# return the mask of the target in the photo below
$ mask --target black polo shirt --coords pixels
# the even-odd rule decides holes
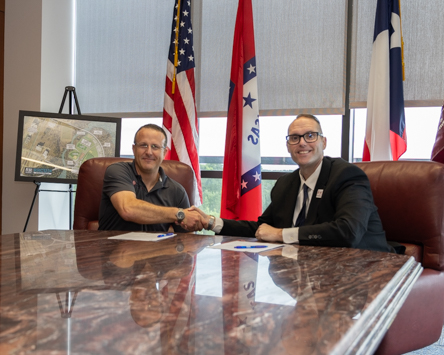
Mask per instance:
[[[99,216],[99,230],[145,231],[168,231],[170,224],[168,223],[151,224],[143,225],[123,220],[112,204],[110,197],[114,194],[121,191],[130,191],[134,192],[137,198],[160,206],[177,207],[185,209],[190,207],[189,200],[185,190],[182,185],[173,180],[166,175],[161,167],[159,169],[160,178],[151,191],[148,191],[140,175],[137,175],[134,161],[131,163],[125,162],[121,162],[110,165],[107,169],[105,174]],[[187,232],[179,226],[171,224],[176,232]]]

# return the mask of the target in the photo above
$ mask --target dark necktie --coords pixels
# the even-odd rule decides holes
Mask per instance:
[[[303,186],[303,190],[304,198],[302,208],[297,218],[295,225],[295,227],[298,227],[303,225],[305,221],[306,213],[306,209],[308,197],[308,187],[305,183]]]

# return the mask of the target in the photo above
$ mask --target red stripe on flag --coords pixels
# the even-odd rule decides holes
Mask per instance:
[[[178,86],[174,95],[174,108],[182,134],[184,138],[185,146],[181,146],[177,149],[186,149],[187,155],[188,155],[198,183],[199,194],[202,201],[202,193],[200,171],[199,160],[197,148],[194,139],[193,132],[193,128],[191,127],[189,118],[181,94],[180,89]],[[197,121],[197,114],[194,110],[196,119]],[[196,132],[198,126],[195,124]]]
[[[392,156],[393,160],[397,161],[401,155],[405,153],[407,146],[406,139],[400,136],[392,131],[390,131],[390,141]],[[405,129],[404,131],[404,137],[405,135]]]
[[[241,144],[242,121],[242,102],[239,106],[238,91],[243,88],[241,84],[240,88],[236,84],[227,118],[227,124],[224,159],[224,164],[222,186],[221,209],[220,216],[223,218],[238,219],[240,207],[239,201],[240,197],[241,156],[242,142]]]
[[[191,160],[192,166],[194,170],[199,169],[198,160],[197,148],[194,142],[193,132],[181,95],[179,87],[174,94],[179,97],[175,97],[174,103],[174,107],[177,118],[178,116],[178,122],[183,135],[185,140],[185,147]]]
[[[364,145],[363,156],[362,161],[371,161],[371,158],[368,146],[366,141],[364,141]]]
[[[163,112],[163,128],[169,132],[169,136],[171,137],[172,129],[172,118],[169,114],[164,107]],[[172,84],[168,77],[166,78],[165,91],[165,95],[169,96],[171,99],[171,92]],[[172,142],[170,142],[169,148],[167,152],[166,151],[165,159],[168,160],[178,160],[176,159],[172,159],[171,154],[172,156]]]
[[[261,208],[262,204],[262,191],[261,184],[247,193],[241,196],[240,200],[240,204],[242,207],[239,212],[239,220],[243,220],[256,221],[258,217],[262,214]],[[260,208],[253,208],[256,206],[260,206]]]

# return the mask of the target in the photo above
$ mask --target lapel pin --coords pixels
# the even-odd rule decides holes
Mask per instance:
[[[322,198],[323,193],[323,189],[318,189],[316,194],[316,198]]]

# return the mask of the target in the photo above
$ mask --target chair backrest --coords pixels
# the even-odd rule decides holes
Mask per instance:
[[[388,240],[419,245],[422,247],[422,256],[420,260],[424,267],[444,271],[444,164],[427,161],[382,161],[380,162],[368,162],[356,163],[368,176],[376,205]]]
[[[83,230],[87,229],[94,230],[98,230],[98,220],[102,191],[104,175],[107,167],[111,164],[119,162],[131,162],[133,159],[127,158],[110,157],[112,158],[93,158],[86,161],[80,167],[78,178],[74,214],[74,221],[73,230]],[[187,165],[178,161],[164,160],[161,165],[165,172],[165,174],[182,185],[185,189],[190,200],[194,193],[195,189],[193,181],[194,177],[193,170]]]

